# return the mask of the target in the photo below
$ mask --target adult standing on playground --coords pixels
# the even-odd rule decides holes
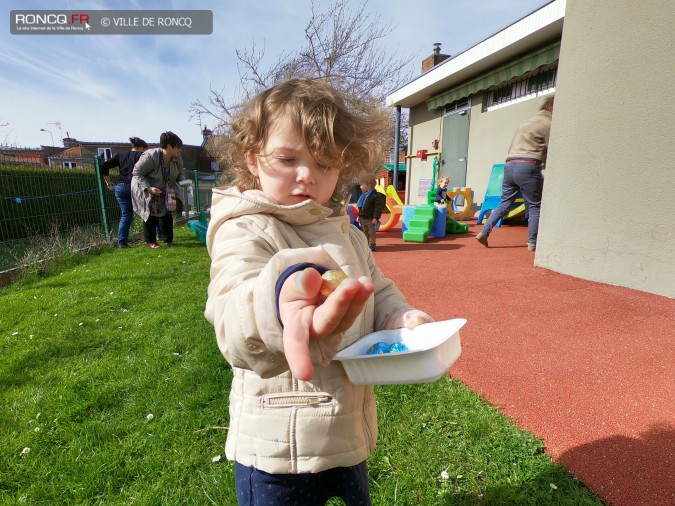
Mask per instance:
[[[148,247],[154,249],[160,247],[157,243],[157,228],[158,224],[166,246],[173,246],[173,219],[172,208],[167,206],[167,200],[171,200],[171,196],[176,197],[179,189],[177,182],[183,180],[183,161],[181,155],[182,141],[174,132],[166,131],[160,135],[160,147],[148,150],[140,157],[133,170],[132,185],[133,210],[144,220],[144,238]]]
[[[131,149],[117,154],[103,163],[100,167],[103,178],[108,189],[113,190],[121,211],[121,216],[118,229],[118,248],[127,248],[129,232],[133,219],[133,208],[131,192],[131,187],[132,173],[134,166],[138,161],[142,153],[148,149],[148,145],[144,140],[137,137],[130,137]],[[110,169],[115,167],[119,167],[119,177],[115,183],[112,182],[109,175]]]
[[[488,237],[496,223],[508,213],[511,206],[516,199],[520,190],[528,208],[528,251],[535,251],[537,239],[543,184],[542,169],[545,165],[550,132],[554,98],[552,96],[545,99],[536,115],[522,123],[517,129],[510,147],[504,168],[503,190],[500,204],[490,215],[482,230],[475,238],[482,244],[488,247]]]

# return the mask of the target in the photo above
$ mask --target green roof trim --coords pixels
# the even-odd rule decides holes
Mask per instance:
[[[406,172],[407,167],[406,163],[400,163],[399,162],[398,167],[399,172]],[[381,165],[389,171],[393,171],[393,164],[389,164],[385,163]]]
[[[551,64],[559,59],[560,47],[560,40],[546,46],[490,71],[462,85],[451,89],[427,101],[428,110],[433,110],[486,89],[494,85],[498,85],[516,77],[521,76],[542,66]]]

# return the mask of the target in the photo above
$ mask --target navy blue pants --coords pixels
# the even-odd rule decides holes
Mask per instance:
[[[537,243],[539,221],[543,187],[542,166],[538,163],[533,164],[507,161],[504,168],[504,175],[501,202],[499,206],[492,212],[482,230],[483,235],[489,236],[497,221],[507,215],[511,206],[515,201],[520,190],[527,205],[528,213],[528,243],[533,244]]]
[[[290,505],[307,506],[323,506],[331,497],[338,497],[343,499],[346,506],[371,506],[369,493],[368,476],[366,461],[355,466],[329,469],[318,473],[294,474],[270,474],[251,467],[244,466],[235,461],[235,485],[239,506],[286,506]]]

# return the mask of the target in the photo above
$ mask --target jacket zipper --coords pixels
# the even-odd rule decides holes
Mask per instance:
[[[333,397],[325,392],[318,392],[314,393],[306,392],[291,393],[269,394],[263,396],[261,401],[263,408],[277,408],[300,407],[304,406],[309,407],[328,405],[333,402]]]

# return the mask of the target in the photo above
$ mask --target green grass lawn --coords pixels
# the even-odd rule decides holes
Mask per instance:
[[[209,267],[208,252],[186,226],[176,230],[175,248],[152,250],[139,246],[125,250],[106,248],[94,255],[76,256],[45,273],[31,275],[0,292],[0,504],[236,505],[232,464],[221,458],[228,424],[227,404],[231,371],[217,349],[212,327],[203,317]],[[456,380],[447,377],[432,384],[377,387],[380,429],[378,448],[369,461],[373,505],[543,504],[568,505],[602,504],[563,467],[550,461],[538,439],[520,429]]]

